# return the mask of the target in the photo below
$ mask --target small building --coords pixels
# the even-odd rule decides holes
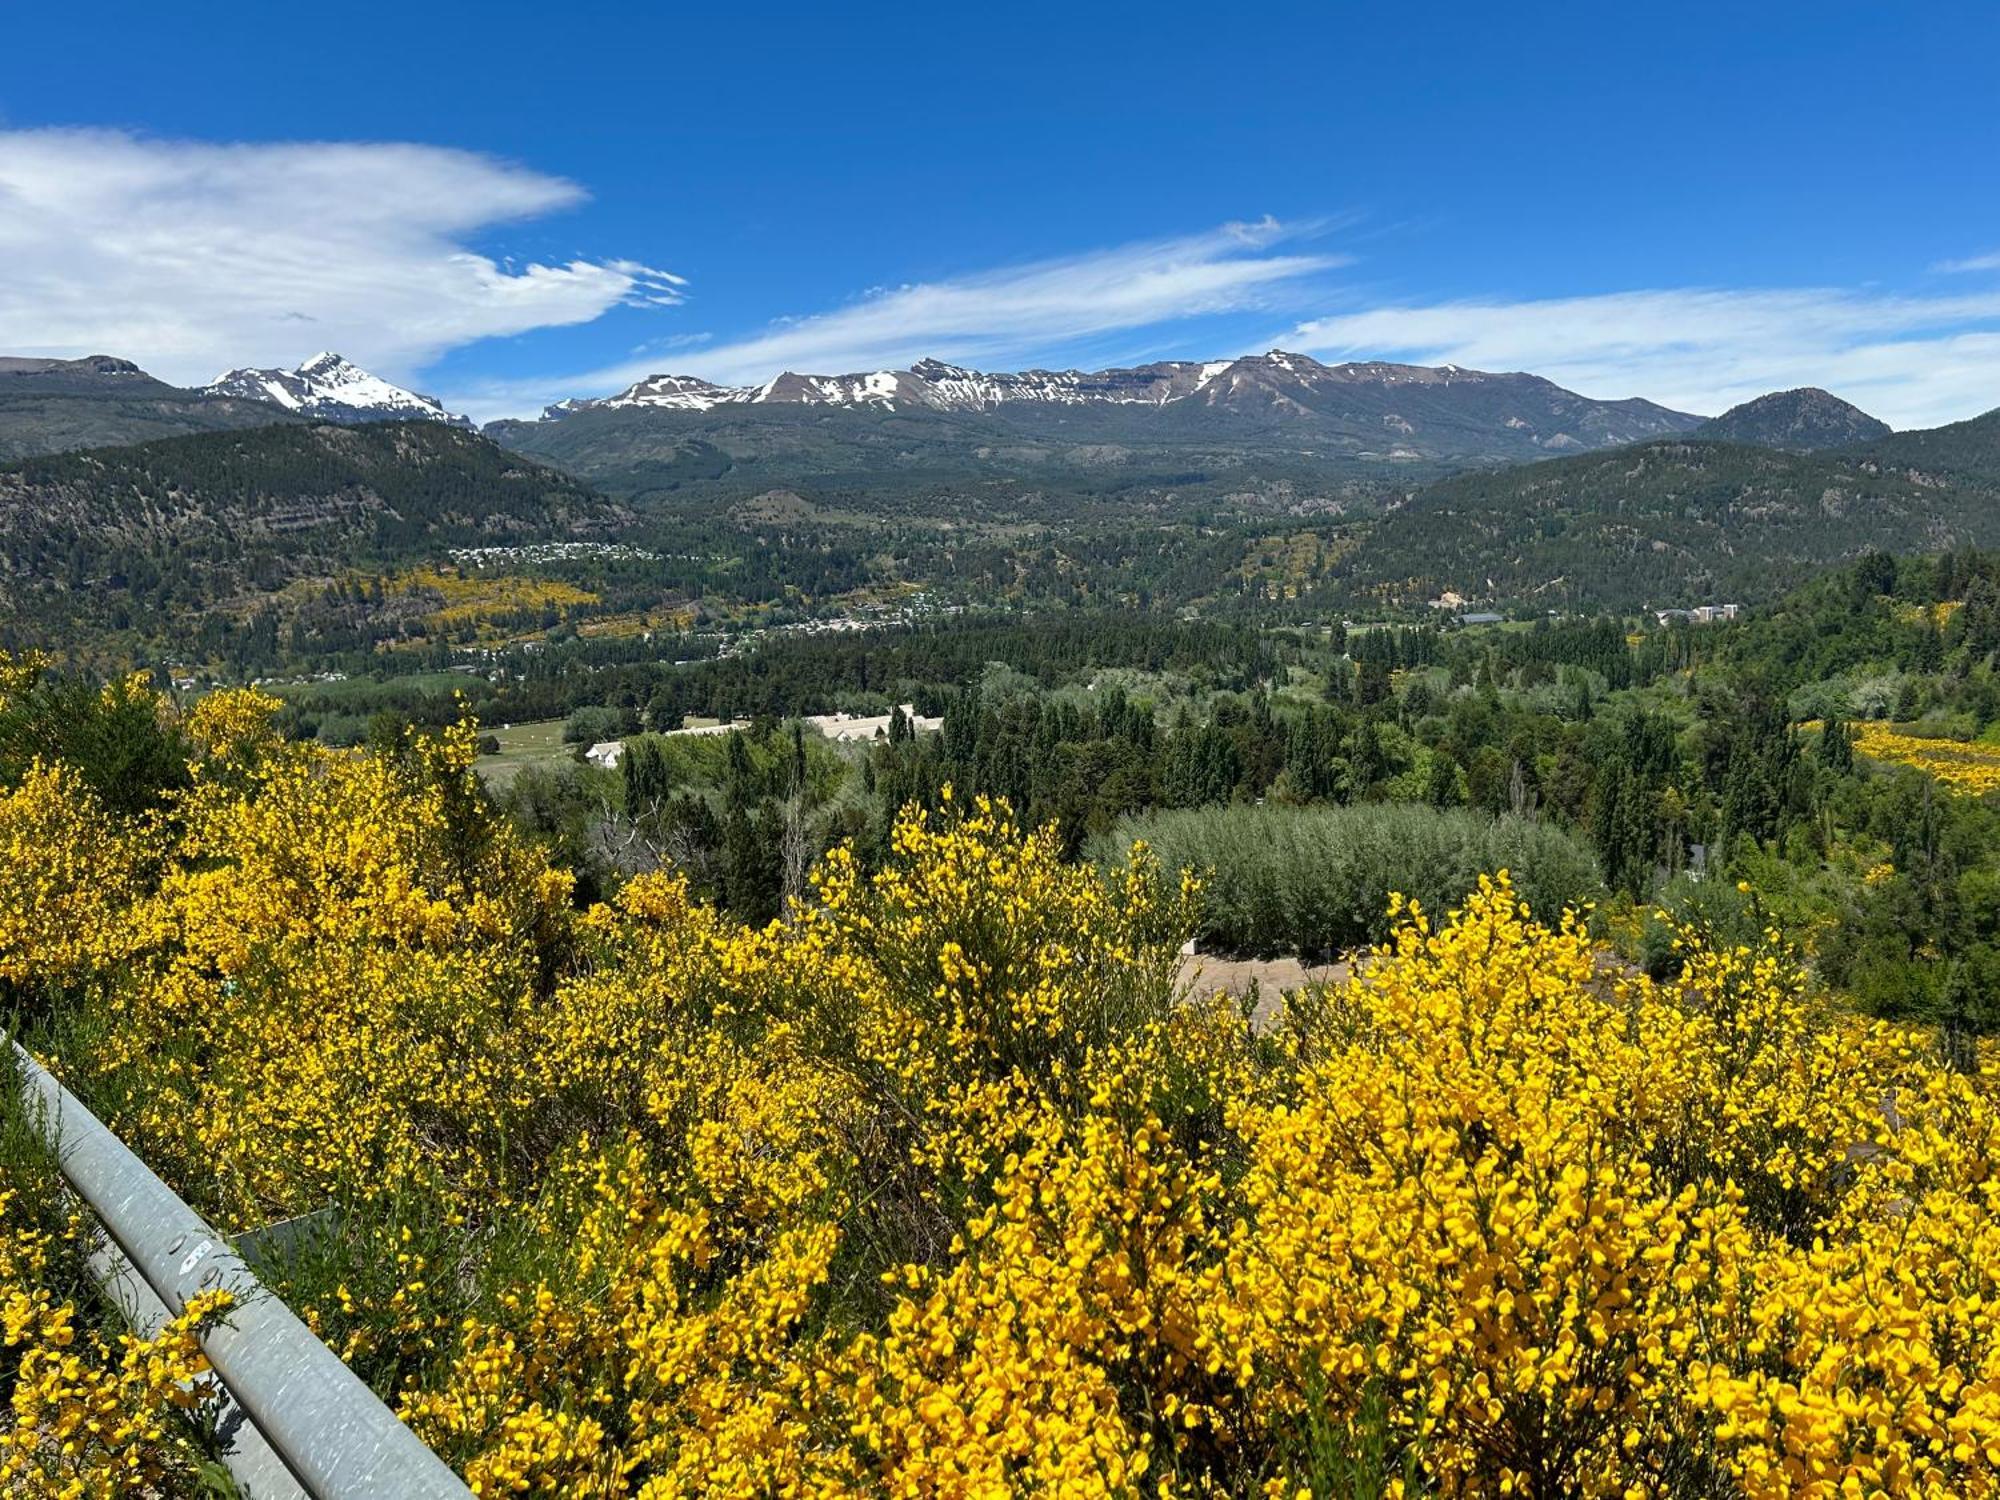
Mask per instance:
[[[844,712],[830,715],[806,716],[803,721],[826,738],[836,740],[870,740],[888,735],[893,714],[871,715],[851,715]],[[913,733],[933,732],[942,726],[942,718],[920,716],[913,704],[899,705]]]
[[[1497,625],[1503,622],[1504,617],[1500,613],[1488,612],[1472,612],[1456,615],[1456,623],[1462,627]]]
[[[1665,609],[1655,611],[1655,616],[1661,627],[1678,623],[1700,625],[1706,625],[1724,621],[1733,621],[1739,616],[1740,606],[1735,603],[1698,605],[1690,609]]]
[[[595,743],[588,749],[585,755],[586,761],[607,770],[615,770],[622,760],[624,750],[623,741],[608,741]]]

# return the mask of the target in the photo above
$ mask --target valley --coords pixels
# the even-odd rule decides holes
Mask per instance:
[[[1088,6],[283,6],[212,15],[103,0],[8,9],[0,65],[0,1500],[2000,1500],[2000,215],[2000,6]]]
[[[1533,377],[1378,364],[1337,366],[1279,354],[1111,371],[989,375],[933,362],[865,376],[787,378],[740,389],[662,375],[602,401],[565,403],[538,423],[496,422],[481,435],[440,407],[328,355],[292,371],[243,371],[168,403],[222,430],[19,460],[0,470],[0,644],[162,669],[181,681],[228,682],[332,669],[353,674],[483,670],[499,656],[580,640],[687,638],[671,654],[720,649],[769,629],[875,618],[914,594],[951,609],[1142,611],[1275,624],[1384,618],[1416,624],[1448,605],[1523,618],[1756,603],[1862,552],[2000,543],[2000,417],[1898,435],[1821,391],[1778,392],[1708,422],[1641,402],[1590,402]],[[137,369],[103,362],[19,377],[60,387],[58,403],[123,432]],[[0,446],[60,441],[45,407],[0,404]],[[1360,446],[1388,417],[1405,429],[1399,449]],[[269,414],[264,426],[231,428],[253,409]]]

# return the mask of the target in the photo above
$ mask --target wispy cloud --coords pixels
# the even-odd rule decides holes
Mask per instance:
[[[571,207],[585,196],[574,183],[478,154],[423,145],[322,143],[219,144],[149,139],[115,131],[0,131],[0,337],[9,353],[126,354],[170,381],[202,381],[230,364],[290,364],[317,348],[333,348],[389,375],[410,376],[442,352],[481,338],[590,321],[621,302],[672,303],[681,298],[680,278],[628,259],[574,260],[559,265],[502,263],[467,247],[478,230]]]
[[[1555,299],[1456,301],[1380,307],[1316,318],[1278,335],[1278,343],[1326,358],[1387,357],[1488,369],[1523,369],[1598,398],[1641,395],[1681,409],[1711,413],[1770,390],[1822,385],[1902,428],[1960,419],[2000,405],[2000,289],[1955,296],[1903,296],[1836,288],[1795,289],[1659,289]]]
[[[1773,388],[1822,384],[1902,427],[1961,418],[2000,405],[2000,304],[2000,250],[1933,265],[1969,278],[1920,296],[1853,288],[1660,288],[1575,297],[1443,300],[1355,307],[1361,288],[1337,288],[1329,274],[1350,262],[1305,227],[1263,220],[869,291],[846,304],[773,322],[749,333],[665,328],[618,361],[539,377],[467,384],[446,399],[479,417],[531,412],[561,396],[608,393],[665,367],[736,384],[762,381],[784,369],[835,372],[906,365],[925,355],[1002,368],[1172,347],[1222,355],[1246,346],[1246,322],[1286,329],[1264,340],[1331,358],[1385,357],[1533,371],[1595,396],[1642,395],[1688,410],[1713,411]],[[570,209],[586,196],[577,184],[483,155],[424,145],[385,143],[221,144],[160,140],[114,131],[0,131],[0,343],[8,353],[125,354],[172,381],[198,382],[234,364],[290,364],[317,348],[334,348],[393,378],[416,379],[438,356],[485,338],[590,322],[617,306],[677,307],[686,293],[681,278],[631,258],[517,264],[474,249],[496,227]],[[1283,323],[1346,297],[1343,311]]]
[[[783,370],[830,373],[903,366],[926,356],[1011,367],[1105,334],[1159,327],[1182,319],[1271,308],[1310,278],[1347,263],[1343,255],[1299,248],[1295,230],[1267,218],[1188,236],[1137,243],[935,281],[876,290],[836,310],[787,320],[748,337],[720,341],[676,357],[673,370],[727,383],[758,383]],[[473,414],[527,411],[561,395],[608,393],[661,370],[656,355],[597,369],[453,392],[453,399]]]

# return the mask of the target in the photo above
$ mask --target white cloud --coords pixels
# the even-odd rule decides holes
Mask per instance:
[[[839,373],[904,366],[926,356],[1011,368],[1076,342],[1120,331],[1156,327],[1179,319],[1270,307],[1281,290],[1346,262],[1346,257],[1322,253],[1276,253],[1291,230],[1267,219],[1188,236],[1145,242],[925,283],[882,289],[831,312],[788,320],[750,337],[717,342],[674,359],[671,370],[726,383],[759,383],[786,369],[807,373]],[[501,382],[453,394],[452,401],[475,415],[529,412],[560,396],[609,393],[663,369],[657,354],[586,372],[535,380]]]
[[[1668,289],[1525,301],[1471,301],[1382,307],[1313,319],[1278,337],[1282,345],[1327,358],[1389,357],[1498,370],[1525,369],[1595,397],[1643,396],[1680,409],[1712,413],[1765,392],[1805,385],[1823,386],[1899,427],[1934,425],[1971,416],[2000,405],[2000,291],[1954,296],[1913,297],[1834,288],[1760,290]]]
[[[592,321],[617,305],[676,305],[686,285],[676,276],[624,258],[515,265],[471,248],[489,228],[571,208],[585,197],[577,184],[478,154],[415,144],[294,143],[225,145],[155,140],[117,131],[0,131],[0,353],[125,354],[170,381],[198,383],[235,364],[291,364],[316,349],[333,348],[390,377],[413,382],[438,355],[480,339]],[[1566,298],[1446,301],[1367,308],[1315,318],[1267,341],[1331,358],[1384,357],[1533,371],[1594,396],[1643,395],[1687,410],[1714,411],[1774,388],[1821,384],[1902,427],[1959,419],[2000,405],[2000,291],[1975,281],[1946,296],[1837,288],[1642,290]],[[448,403],[481,417],[532,412],[549,399],[613,391],[664,367],[734,383],[760,382],[783,369],[827,373],[905,365],[927,355],[999,368],[1052,361],[1120,334],[1122,343],[1188,341],[1182,322],[1222,314],[1275,316],[1348,258],[1301,248],[1292,229],[1267,220],[869,292],[847,305],[738,336],[677,331],[608,366],[550,378],[492,381],[445,393]],[[1932,269],[1971,274],[2000,271],[2000,252],[1942,262]],[[1212,353],[1238,345],[1241,325],[1232,322]]]
[[[619,303],[677,301],[681,279],[627,259],[510,266],[466,248],[476,230],[573,206],[585,195],[572,183],[474,153],[421,145],[324,143],[216,144],[153,140],[118,131],[0,131],[0,339],[8,353],[70,356],[100,352],[129,356],[159,376],[182,384],[207,380],[226,366],[291,364],[317,349],[332,348],[384,374],[407,378],[445,350],[485,337],[590,321]]]

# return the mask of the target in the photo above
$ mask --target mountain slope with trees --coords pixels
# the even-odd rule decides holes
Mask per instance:
[[[129,361],[104,355],[71,360],[0,357],[0,462],[43,454],[135,443],[189,433],[243,429],[298,420],[264,401],[186,390],[155,379]]]
[[[1820,388],[1808,387],[1765,395],[1741,404],[1695,429],[1692,436],[1715,441],[1744,443],[1804,452],[1849,446],[1891,436],[1892,428],[1864,411]]]
[[[1464,597],[1534,604],[1545,608],[1686,606],[1707,601],[1766,599],[1820,567],[1878,549],[1935,551],[2000,541],[2000,495],[1986,482],[1889,466],[1879,457],[1911,433],[1852,453],[1808,455],[1737,444],[1678,438],[1604,453],[1455,477],[1428,487],[1385,516],[1342,566],[1343,584],[1354,596],[1411,605],[1452,590]]]
[[[2000,487],[2000,407],[1977,417],[1931,429],[1905,431],[1868,445],[1857,453],[1863,460],[1887,467],[1950,477]]]
[[[512,455],[477,435],[430,421],[357,427],[286,425],[174,438],[131,447],[28,459],[0,469],[0,618],[18,643],[58,643],[87,628],[133,628],[183,638],[211,611],[242,611],[288,583],[360,566],[389,567],[432,556],[448,547],[602,536],[626,519],[624,511],[566,475]]]

